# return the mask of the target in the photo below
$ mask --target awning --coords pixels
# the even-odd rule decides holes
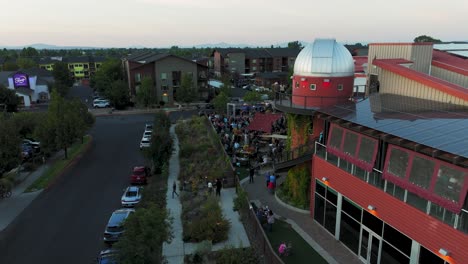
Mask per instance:
[[[276,121],[281,118],[282,114],[270,114],[256,113],[253,120],[249,125],[247,129],[251,131],[261,131],[267,133],[271,133],[272,131],[272,124]]]

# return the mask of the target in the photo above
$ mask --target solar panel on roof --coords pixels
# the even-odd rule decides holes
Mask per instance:
[[[365,100],[359,102],[354,105],[348,104],[329,107],[318,109],[318,111],[356,124],[389,134],[456,155],[468,158],[468,108],[451,110],[449,104],[444,104],[416,99],[406,98],[398,98],[393,96],[392,100],[384,100],[385,107],[379,107],[376,112],[375,101],[382,103],[381,97],[385,97],[385,95],[375,94]],[[420,111],[404,111],[405,103],[407,108],[412,109],[417,109]],[[375,106],[371,109],[371,105]]]

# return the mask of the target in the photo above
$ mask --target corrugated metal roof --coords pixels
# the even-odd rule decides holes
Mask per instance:
[[[339,77],[348,76],[354,76],[354,61],[349,51],[341,44],[337,43],[335,39],[316,39],[314,42],[306,46],[299,54],[295,62],[294,69],[294,74],[301,76]]]

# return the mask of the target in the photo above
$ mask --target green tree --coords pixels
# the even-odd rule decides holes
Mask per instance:
[[[422,42],[427,42],[438,43],[442,43],[442,41],[440,39],[436,39],[430,36],[425,35],[421,35],[417,37],[414,40],[415,43]]]
[[[226,113],[226,111],[227,103],[229,102],[229,98],[222,90],[213,100],[213,104],[215,108],[216,111],[222,113]]]
[[[30,68],[37,67],[37,63],[33,60],[29,58],[25,58],[21,57],[17,59],[17,62],[16,62],[19,67],[23,69],[28,69]]]
[[[12,112],[16,112],[18,106],[20,102],[20,98],[16,95],[15,91],[7,88],[1,84],[0,85],[0,111]]]
[[[118,262],[123,264],[146,263],[161,263],[161,253],[158,249],[162,243],[171,239],[170,227],[170,223],[166,220],[167,212],[158,207],[153,202],[146,208],[139,208],[128,218],[124,224],[125,232],[122,238],[114,245],[118,250]]]
[[[66,96],[69,90],[69,89],[73,84],[73,80],[70,74],[70,70],[68,68],[68,64],[64,62],[56,62],[53,67],[53,69],[52,73],[55,81],[52,87],[52,89],[57,91],[61,96]]]
[[[220,89],[220,92],[224,93],[226,96],[231,97],[232,95],[232,84],[229,76],[225,75],[222,78],[222,85]]]
[[[6,61],[3,66],[3,70],[6,71],[15,71],[19,69],[18,63],[17,65],[15,62],[11,61]]]
[[[121,66],[121,61],[117,59],[106,59],[101,66],[94,76],[92,78],[92,87],[100,93],[104,95],[109,97],[110,92],[111,88],[111,84],[115,81],[124,79],[123,72]]]
[[[186,104],[192,102],[196,99],[197,99],[198,94],[198,90],[194,87],[193,80],[192,76],[185,73],[182,76],[181,84],[179,89],[177,91],[177,100]]]
[[[244,95],[243,99],[244,101],[249,103],[253,103],[257,102],[262,101],[261,98],[261,94],[255,91],[249,91]]]
[[[155,114],[154,123],[154,129],[157,129],[157,133],[153,133],[151,140],[151,145],[149,149],[145,152],[145,156],[152,161],[155,173],[160,173],[164,165],[169,158],[172,152],[172,138],[169,131],[171,124],[169,117],[163,112],[159,112]]]
[[[43,119],[45,115],[45,113],[37,112],[19,112],[14,115],[13,118],[14,123],[19,135],[24,138],[28,137],[33,136],[36,130],[40,123]]]
[[[110,101],[113,106],[117,109],[123,109],[128,105],[130,101],[128,88],[126,83],[124,81],[120,80],[116,80],[111,83],[110,87],[105,94]]]
[[[288,48],[297,49],[301,49],[303,48],[302,44],[298,41],[291,41],[293,42],[288,42],[287,46]]]
[[[14,123],[12,119],[2,114],[0,116],[0,175],[5,172],[10,170],[17,166],[21,162],[20,151],[20,144],[21,140],[18,134]]]
[[[148,77],[146,77],[142,79],[141,84],[137,92],[137,99],[138,103],[145,107],[156,104],[157,103],[157,99],[156,90],[153,84],[153,80]]]
[[[39,55],[38,51],[35,48],[31,47],[26,47],[28,48],[23,48],[21,52],[20,53],[20,57],[35,57]]]
[[[78,138],[82,138],[85,132],[91,125],[89,113],[85,114],[85,107],[77,99],[73,100],[66,100],[57,93],[54,89],[51,94],[51,100],[45,120],[40,124],[37,130],[37,134],[43,146],[44,152],[49,153],[57,149],[63,149],[65,158],[66,160],[68,157],[68,149]]]
[[[67,85],[61,81],[55,81],[52,85],[52,90],[53,90],[57,91],[60,96],[65,97],[68,93],[70,89],[70,86]]]

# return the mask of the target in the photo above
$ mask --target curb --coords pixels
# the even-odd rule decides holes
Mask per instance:
[[[277,192],[275,191],[274,195],[277,202],[284,207],[285,207],[293,211],[303,214],[310,214],[310,211],[298,208],[295,207],[288,204],[284,202],[277,196]]]
[[[90,139],[82,152],[78,155],[65,166],[57,175],[43,190],[48,190],[56,184],[61,177],[70,169],[75,166],[78,161],[82,158],[84,154],[88,152],[93,142],[93,138],[91,135],[87,135],[91,138]]]

